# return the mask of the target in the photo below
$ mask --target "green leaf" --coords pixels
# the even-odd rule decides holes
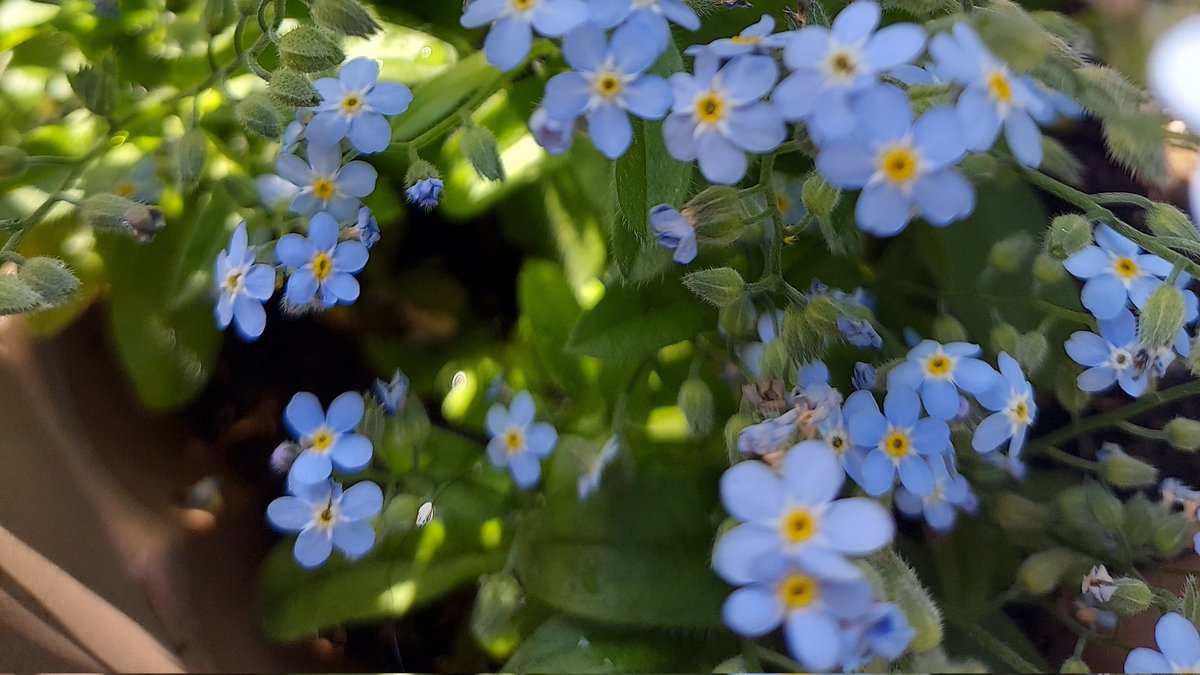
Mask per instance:
[[[552,616],[526,639],[501,670],[505,672],[525,673],[530,672],[582,673],[591,672],[704,672],[711,669],[711,660],[703,659],[697,648],[697,640],[688,637],[619,632],[576,621],[560,616]]]
[[[533,345],[536,356],[556,382],[567,391],[581,396],[589,390],[579,359],[565,351],[571,329],[581,314],[581,310],[569,285],[558,265],[545,260],[531,260],[521,269],[517,284],[520,309],[528,328],[528,338]]]
[[[414,104],[405,114],[397,118],[392,131],[393,143],[404,143],[412,140],[450,115],[467,99],[486,87],[493,86],[502,78],[497,70],[487,62],[483,52],[477,52],[448,68],[437,77],[415,87],[413,91]]]
[[[698,333],[715,324],[716,311],[701,303],[676,280],[671,279],[655,285],[637,288],[615,286],[607,288],[605,295],[593,309],[582,316],[571,333],[567,348],[575,354],[594,356],[607,361],[631,361],[638,360],[662,347],[692,338]]]

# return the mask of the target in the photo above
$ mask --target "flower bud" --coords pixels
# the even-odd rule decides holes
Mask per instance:
[[[15,275],[7,274],[0,274],[0,316],[4,316],[32,311],[41,305],[42,299],[26,282]]]
[[[1062,580],[1068,568],[1074,563],[1081,559],[1080,555],[1066,548],[1058,547],[1050,549],[1039,551],[1031,555],[1024,560],[1017,571],[1017,579],[1022,588],[1036,596],[1046,595],[1055,589]]]
[[[310,12],[315,22],[323,28],[332,32],[348,36],[369,37],[379,31],[381,26],[367,11],[363,6],[354,0],[317,0],[310,5]]]
[[[1055,383],[1055,392],[1058,402],[1068,411],[1076,414],[1080,413],[1088,406],[1090,398],[1089,394],[1078,388],[1076,375],[1068,368],[1060,368],[1057,372]]]
[[[203,12],[203,19],[205,28],[210,35],[214,36],[220,33],[235,20],[235,9],[233,0],[206,0]]]
[[[764,346],[760,369],[763,377],[773,379],[783,379],[792,371],[791,360],[783,340],[776,339],[769,342]]]
[[[997,353],[1004,352],[1012,353],[1015,350],[1017,341],[1020,339],[1021,334],[1012,324],[1000,323],[993,327],[990,335],[992,351]]]
[[[737,414],[729,418],[726,423],[723,430],[725,439],[731,462],[738,461],[741,457],[739,447],[739,438],[743,430],[750,426],[754,422],[747,415]]]
[[[807,211],[817,217],[830,215],[837,207],[841,198],[841,190],[827,181],[818,172],[812,172],[802,185],[801,196],[802,203]]]
[[[297,71],[287,68],[280,68],[272,73],[267,89],[269,95],[279,104],[291,107],[311,107],[320,103],[321,98],[307,77]]]
[[[1092,225],[1086,218],[1077,214],[1067,214],[1056,217],[1051,223],[1046,235],[1046,252],[1054,258],[1061,261],[1069,257],[1092,243]]]
[[[1033,272],[1035,279],[1044,284],[1051,285],[1061,282],[1066,277],[1066,272],[1062,264],[1045,251],[1041,251],[1035,257],[1033,263]]]
[[[745,287],[745,282],[738,271],[728,267],[723,267],[696,271],[685,275],[683,282],[686,287],[702,299],[719,308],[727,306],[741,295]]]
[[[207,140],[201,130],[193,128],[182,137],[176,150],[177,156],[177,176],[180,191],[185,194],[192,192],[198,185],[203,173],[207,155]]]
[[[470,631],[477,643],[494,656],[502,658],[508,655],[519,641],[518,613],[525,606],[525,597],[520,584],[510,572],[498,572],[480,577],[478,593],[475,600],[470,621]]]
[[[1040,368],[1049,353],[1049,344],[1047,338],[1040,332],[1035,331],[1021,335],[1013,346],[1011,354],[1024,369],[1026,373],[1031,374]]]
[[[927,652],[941,644],[944,636],[940,610],[911,567],[894,551],[890,549],[874,557],[871,562],[882,578],[885,589],[885,595],[900,607],[915,633],[909,649],[915,653]]]
[[[1116,577],[1114,581],[1116,589],[1109,600],[1103,604],[1104,608],[1126,617],[1137,615],[1149,608],[1152,598],[1152,593],[1149,587],[1140,580],[1128,577]]]
[[[47,305],[58,306],[69,302],[79,290],[81,282],[66,266],[63,261],[48,257],[33,257],[22,264],[18,271],[18,277],[28,285]]]
[[[877,370],[873,365],[863,362],[856,362],[852,375],[852,385],[857,390],[870,390],[874,388],[877,381]]]
[[[1171,205],[1162,203],[1156,203],[1146,211],[1146,223],[1151,232],[1157,236],[1181,238],[1193,242],[1200,242],[1200,234],[1188,215]]]
[[[241,125],[249,131],[269,140],[277,140],[282,132],[282,124],[279,114],[268,96],[262,93],[252,93],[237,104],[235,111],[236,116]]]
[[[697,238],[702,243],[724,245],[734,242],[743,235],[745,228],[738,215],[739,197],[738,190],[725,186],[711,186],[693,197],[680,211],[695,223]]]
[[[405,193],[409,201],[426,211],[430,211],[438,205],[444,185],[439,173],[434,165],[422,159],[417,159],[410,166],[406,174],[405,181],[406,188]]]
[[[960,321],[953,317],[945,314],[941,314],[934,319],[931,326],[931,333],[933,338],[941,343],[960,342],[967,340],[967,332],[964,326]]]
[[[27,164],[27,158],[25,153],[18,148],[9,146],[0,146],[0,180],[4,180],[16,177],[23,173]]]
[[[1172,284],[1162,283],[1151,292],[1142,309],[1139,324],[1139,341],[1149,347],[1166,347],[1173,344],[1185,322],[1186,316],[1185,302],[1181,290]]]
[[[102,67],[95,68],[88,66],[83,66],[79,71],[68,75],[68,80],[73,90],[87,109],[96,114],[105,117],[111,114],[115,106],[116,92],[116,85],[113,77]]]
[[[1083,487],[1085,498],[1089,509],[1097,522],[1104,527],[1111,529],[1118,529],[1123,521],[1123,507],[1119,498],[1097,483],[1089,483]]]
[[[315,27],[301,24],[281,37],[278,47],[284,67],[303,73],[318,72],[339,65],[345,58],[344,52],[329,36]]]
[[[996,160],[991,154],[973,153],[967,155],[960,163],[960,168],[970,181],[977,184],[989,181],[996,176],[997,164]]]
[[[1064,661],[1060,669],[1059,673],[1082,673],[1084,674],[1093,672],[1090,666],[1080,658],[1076,657],[1072,657]]]
[[[1049,508],[1012,492],[1002,492],[995,499],[991,513],[993,520],[1006,530],[1016,533],[1029,533],[1043,530],[1051,520],[1051,512]]]
[[[693,437],[698,437],[706,434],[712,429],[714,404],[713,394],[707,385],[700,378],[692,377],[684,381],[678,393],[677,404],[684,414]]]
[[[1171,446],[1177,449],[1189,452],[1194,452],[1200,448],[1200,421],[1182,417],[1177,417],[1170,421],[1164,428],[1165,438]]]
[[[418,509],[415,521],[415,526],[419,528],[428,525],[430,521],[436,516],[436,510],[432,502],[426,501]]]
[[[461,148],[463,155],[471,164],[480,178],[489,181],[501,181],[506,177],[495,137],[489,129],[473,124],[464,128],[461,144]]]
[[[1153,532],[1150,538],[1156,552],[1164,558],[1173,558],[1186,548],[1193,548],[1193,538],[1192,521],[1181,512],[1169,513],[1159,510],[1157,514],[1166,515],[1155,523]]]
[[[720,309],[718,316],[718,324],[722,332],[730,339],[737,339],[746,337],[754,334],[757,328],[757,315],[753,303],[747,294],[740,294],[736,299]]]
[[[149,206],[109,193],[100,193],[86,198],[81,205],[81,215],[85,222],[97,230],[106,231],[117,231],[132,235],[143,241],[149,241],[165,224],[161,212],[157,207]]]
[[[1120,446],[1112,443],[1104,443],[1098,455],[1101,471],[1101,477],[1110,484],[1119,488],[1131,488],[1146,487],[1157,483],[1158,470],[1153,466],[1124,452]]]
[[[1034,248],[1034,240],[1028,233],[1023,231],[996,242],[992,247],[989,254],[989,263],[994,267],[1002,272],[1011,273],[1024,269],[1025,262]]]

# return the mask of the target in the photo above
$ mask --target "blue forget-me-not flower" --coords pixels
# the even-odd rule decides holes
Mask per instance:
[[[255,253],[248,249],[248,237],[245,222],[239,224],[232,235],[228,248],[218,254],[215,265],[215,280],[220,294],[215,309],[216,320],[223,330],[232,323],[239,334],[246,340],[253,340],[260,336],[265,328],[266,316],[262,304],[274,294],[276,276],[274,268],[265,264],[255,264]]]
[[[1191,673],[1200,672],[1200,635],[1194,625],[1186,618],[1178,613],[1172,612],[1164,615],[1158,620],[1155,630],[1155,638],[1159,651],[1143,647],[1134,648],[1127,657],[1124,666],[1124,672],[1133,674],[1150,673]]]
[[[361,395],[355,392],[346,392],[335,398],[326,413],[315,395],[308,392],[300,392],[293,396],[285,409],[284,416],[285,424],[303,449],[292,465],[290,476],[303,483],[316,483],[329,477],[335,466],[341,472],[352,473],[362,470],[370,463],[373,453],[372,442],[364,436],[354,433],[364,414],[364,403]]]
[[[1151,381],[1164,372],[1174,357],[1169,349],[1150,349],[1139,343],[1137,336],[1137,320],[1128,309],[1121,309],[1114,318],[1099,321],[1099,335],[1081,330],[1073,333],[1065,345],[1067,353],[1074,361],[1088,368],[1077,379],[1077,384],[1081,390],[1091,393],[1103,392],[1116,384],[1131,397],[1139,397],[1146,391]]]
[[[369,251],[380,240],[381,234],[377,220],[369,207],[364,206],[359,209],[356,223],[347,229],[346,234],[349,238],[359,240]]]
[[[540,460],[549,456],[557,441],[557,432],[550,423],[534,422],[535,406],[531,395],[525,390],[514,396],[509,409],[498,403],[492,405],[486,416],[486,426],[491,438],[487,446],[487,455],[491,464],[498,469],[508,468],[516,485],[522,489],[529,489],[535,486],[540,478]]]
[[[931,40],[929,50],[935,61],[935,69],[943,76],[966,87],[956,102],[956,109],[969,150],[988,151],[995,142],[1002,125],[1009,148],[1020,163],[1030,167],[1038,167],[1042,159],[1041,135],[1033,116],[1043,116],[1046,103],[1029,85],[1027,80],[1012,73],[1006,64],[993,56],[974,31],[965,22],[959,22],[952,28],[952,34],[940,34]]]
[[[867,404],[856,410],[848,419],[847,426],[853,443],[869,448],[861,467],[861,485],[867,493],[873,496],[884,494],[892,487],[898,473],[901,484],[910,492],[920,497],[931,494],[935,487],[933,474],[926,457],[940,455],[950,446],[950,431],[945,421],[932,417],[920,418],[921,402],[915,391],[903,385],[889,386],[882,413],[868,392],[855,393],[851,398],[867,394],[864,398]]]
[[[845,557],[865,555],[879,550],[890,542],[894,534],[894,522],[888,512],[876,501],[865,498],[836,499],[845,479],[845,474],[834,454],[820,441],[804,441],[784,453],[781,470],[778,474],[761,461],[752,460],[740,462],[726,471],[720,480],[720,492],[725,509],[732,516],[744,522],[731,530],[718,542],[714,551],[714,563],[725,579],[735,584],[752,583],[759,579],[762,570],[780,566],[780,558],[794,560],[816,577],[844,580],[859,579],[862,573]]]
[[[530,51],[534,30],[545,36],[555,37],[563,35],[579,26],[588,19],[588,5],[582,0],[473,0],[466,7],[460,22],[463,27],[474,28],[493,24],[484,42],[484,52],[488,62],[500,70],[507,71],[519,65]]]
[[[575,129],[578,119],[559,120],[549,115],[544,107],[538,107],[532,114],[529,121],[529,128],[536,142],[551,156],[563,154],[573,146]]]
[[[428,177],[418,180],[405,191],[406,199],[428,213],[438,206],[444,186],[443,180],[436,177]]]
[[[891,236],[900,232],[912,218],[914,210],[934,226],[945,226],[970,214],[975,206],[975,188],[955,169],[955,164],[966,152],[961,130],[954,110],[946,106],[932,107],[914,122],[912,109],[904,92],[890,85],[878,85],[858,94],[851,103],[861,124],[853,134],[824,143],[817,158],[817,168],[826,179],[842,188],[862,188],[856,207],[856,221],[860,229],[879,236]]]
[[[877,602],[861,618],[851,621],[845,626],[842,634],[843,642],[842,668],[846,672],[858,671],[875,658],[893,661],[899,658],[908,648],[916,634],[903,612],[896,604]]]
[[[402,410],[405,403],[409,388],[409,379],[397,368],[388,382],[377,378],[373,385],[372,393],[387,416],[394,416]]]
[[[976,429],[972,439],[972,446],[978,452],[985,453],[994,451],[1007,441],[1010,456],[1018,456],[1024,444],[1028,430],[1036,420],[1037,410],[1032,387],[1025,377],[1018,362],[1005,352],[1001,352],[998,358],[1001,376],[994,387],[975,395],[978,402],[986,409],[995,412],[983,420]]]
[[[307,152],[308,158],[307,162],[292,154],[280,155],[276,167],[279,175],[299,188],[291,203],[291,210],[303,216],[311,216],[320,211],[326,211],[338,221],[346,221],[355,217],[361,205],[360,199],[374,191],[378,174],[374,167],[363,161],[351,161],[343,166],[340,146],[309,143]]]
[[[675,252],[672,257],[674,261],[680,264],[688,264],[694,260],[698,252],[695,230],[695,224],[681,212],[668,204],[661,204],[651,209],[648,218],[650,229],[657,239],[659,245]]]
[[[669,21],[689,30],[694,31],[700,27],[700,19],[693,9],[683,0],[590,0],[589,5],[590,14],[589,19],[592,23],[606,29],[614,27],[624,22],[642,25],[650,29],[659,50],[664,50],[670,39]]]
[[[276,246],[276,257],[290,272],[285,294],[287,301],[295,305],[308,305],[316,298],[322,306],[354,303],[361,289],[355,275],[364,268],[369,255],[366,245],[357,240],[339,241],[339,227],[330,214],[320,212],[311,218],[308,238],[292,232],[279,240]]]
[[[340,485],[328,479],[308,485],[289,477],[288,486],[290,495],[277,498],[268,505],[267,518],[274,527],[286,532],[299,532],[293,551],[294,557],[301,566],[311,569],[319,566],[327,560],[335,546],[349,559],[360,558],[374,546],[375,532],[370,520],[380,513],[383,505],[383,493],[378,485],[369,481],[360,482],[343,491]]]
[[[1171,271],[1172,265],[1158,256],[1143,253],[1140,247],[1108,226],[1101,224],[1095,228],[1095,245],[1089,245],[1066,259],[1063,264],[1071,274],[1085,281],[1081,295],[1082,304],[1100,320],[1112,319],[1127,306],[1127,299],[1140,308],[1151,293]]]
[[[358,58],[349,61],[341,67],[338,78],[322,78],[314,82],[314,87],[322,97],[322,101],[315,109],[315,115],[307,125],[306,133],[310,143],[325,145],[335,144],[348,137],[352,147],[360,153],[367,154],[381,152],[387,148],[391,140],[391,129],[385,117],[400,114],[407,110],[413,98],[410,89],[401,83],[378,82],[379,64],[372,59]]]
[[[919,496],[902,487],[897,490],[894,497],[895,504],[902,513],[913,518],[923,518],[934,531],[945,532],[953,528],[956,518],[956,508],[964,510],[974,509],[975,498],[966,479],[948,466],[945,457],[931,457],[928,462],[933,474],[934,485],[933,490],[927,495]]]
[[[784,47],[791,33],[774,34],[775,21],[772,16],[764,14],[759,21],[740,32],[737,36],[719,39],[706,45],[694,45],[687,48],[684,53],[694,56],[707,49],[723,59],[745,54],[769,54],[772,49]]]
[[[903,386],[919,391],[926,409],[932,416],[945,420],[954,419],[960,412],[959,388],[971,394],[981,394],[996,385],[1000,378],[992,367],[976,357],[982,352],[978,345],[962,342],[949,343],[944,345],[932,340],[924,340],[908,353],[906,362],[893,369],[888,375],[888,387]]]
[[[794,71],[780,82],[771,101],[788,121],[804,120],[818,143],[849,134],[854,130],[857,116],[864,113],[851,107],[851,95],[877,83],[880,75],[915,58],[925,46],[926,35],[921,27],[911,23],[894,24],[877,31],[881,17],[880,5],[872,0],[860,0],[851,3],[837,15],[830,28],[808,26],[791,34],[784,51],[784,64]]]
[[[694,74],[675,73],[670,79],[674,95],[673,111],[663,123],[663,132],[668,152],[679,161],[692,161],[698,159],[701,172],[711,183],[732,184],[743,178],[747,168],[746,152],[765,153],[775,149],[785,140],[787,132],[784,121],[775,108],[761,100],[775,84],[779,68],[771,56],[747,55],[735,57],[722,67],[718,56],[705,50],[695,58]]]

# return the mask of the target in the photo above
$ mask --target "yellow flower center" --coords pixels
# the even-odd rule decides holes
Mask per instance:
[[[233,271],[228,274],[225,281],[225,288],[232,293],[236,293],[242,287],[243,274],[238,271]]]
[[[852,55],[844,51],[839,51],[833,55],[829,62],[831,71],[835,74],[843,77],[847,77],[855,75],[857,71],[857,64]]]
[[[800,507],[792,510],[783,518],[781,527],[784,540],[791,544],[799,544],[809,539],[815,534],[817,527],[817,521],[807,509]]]
[[[999,103],[1006,104],[1011,101],[1012,93],[1011,85],[1006,75],[1002,72],[997,71],[992,73],[988,78],[987,83],[988,90],[992,97]]]
[[[333,273],[333,261],[327,253],[319,252],[312,257],[312,269],[314,277],[319,281],[324,281]]]
[[[329,503],[314,513],[314,520],[315,524],[318,529],[327,530],[332,528],[336,523],[338,519],[337,507],[333,503]]]
[[[783,195],[777,195],[777,205],[781,213],[785,213],[790,209],[791,200],[787,196]]]
[[[313,434],[312,439],[312,450],[321,453],[327,452],[333,444],[334,438],[332,433],[327,428],[322,428]]]
[[[742,45],[752,45],[761,43],[762,38],[758,36],[744,36],[738,35],[730,38],[730,40],[733,44]]]
[[[511,0],[512,7],[516,10],[521,11],[526,11],[533,7],[537,0]]]
[[[841,454],[845,452],[848,446],[847,440],[842,435],[838,434],[831,437],[829,441],[829,445],[836,453]]]
[[[886,453],[894,459],[900,459],[908,455],[911,450],[911,443],[907,433],[900,430],[892,430],[885,438],[883,442],[883,448]]]
[[[606,72],[599,75],[594,82],[594,88],[596,93],[602,97],[611,98],[618,96],[621,92],[623,88],[623,83],[621,79],[617,74],[610,72]]]
[[[118,195],[125,198],[130,198],[134,195],[136,188],[134,184],[128,181],[124,181],[117,186],[115,192]]]
[[[315,195],[322,200],[329,200],[333,198],[335,194],[335,186],[333,182],[327,178],[318,178],[313,181],[312,188]]]
[[[944,377],[951,371],[952,363],[948,357],[939,354],[929,358],[926,365],[926,369],[929,375],[936,377]]]
[[[523,433],[517,429],[509,429],[505,434],[505,446],[509,454],[518,452],[523,449],[525,443]]]
[[[818,584],[814,578],[800,573],[791,573],[778,585],[778,593],[781,602],[787,610],[796,610],[806,608],[816,601],[818,596]]]
[[[725,114],[723,98],[714,93],[709,93],[697,99],[696,106],[696,115],[699,120],[706,124],[716,124],[721,121]]]
[[[1029,421],[1029,407],[1026,401],[1023,399],[1016,402],[1011,408],[1010,413],[1010,417],[1013,422],[1019,424],[1027,424]]]
[[[364,103],[363,98],[356,94],[349,94],[343,100],[341,106],[344,112],[349,113],[355,113],[363,107]]]
[[[885,152],[880,159],[880,168],[886,178],[892,183],[907,183],[915,177],[918,167],[918,157],[912,149],[905,147],[891,149]]]
[[[1117,276],[1127,280],[1132,279],[1137,277],[1139,273],[1139,268],[1136,262],[1130,258],[1126,257],[1117,257],[1113,263],[1113,268]]]

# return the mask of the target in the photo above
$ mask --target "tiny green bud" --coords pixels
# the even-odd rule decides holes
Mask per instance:
[[[244,16],[252,16],[256,14],[260,3],[270,1],[268,0],[235,0],[235,6],[238,13]]]
[[[1089,483],[1083,487],[1087,504],[1097,523],[1109,529],[1118,529],[1123,521],[1123,507],[1119,498],[1097,483]]]
[[[727,186],[711,186],[693,197],[681,210],[682,214],[696,224],[697,237],[701,244],[709,244],[726,245],[739,239],[745,233],[745,228],[738,215],[739,197],[738,190]]]
[[[1166,347],[1173,344],[1185,322],[1186,314],[1185,302],[1181,290],[1172,284],[1162,283],[1150,293],[1141,312],[1139,327],[1139,340],[1148,347]]]
[[[747,415],[737,414],[729,418],[724,427],[724,437],[731,461],[736,461],[740,456],[738,449],[738,439],[742,430],[754,422]]]
[[[989,263],[998,270],[1007,273],[1013,273],[1025,268],[1025,262],[1034,248],[1035,244],[1033,239],[1027,232],[1023,231],[996,242],[992,247],[989,254]]]
[[[521,585],[510,572],[498,572],[480,577],[478,593],[475,600],[470,621],[470,630],[472,635],[481,646],[489,652],[503,656],[510,652],[519,639],[517,615],[525,604],[525,598]]]
[[[1062,580],[1068,568],[1079,559],[1079,555],[1066,548],[1058,547],[1036,552],[1025,559],[1020,566],[1017,573],[1017,579],[1023,589],[1036,596],[1046,595],[1055,589]]]
[[[1189,354],[1185,362],[1188,367],[1191,374],[1196,377],[1200,377],[1200,335],[1198,335],[1190,341],[1190,349]]]
[[[115,106],[116,92],[116,85],[113,76],[103,67],[94,68],[90,66],[84,66],[79,71],[68,75],[68,80],[73,90],[87,109],[100,116],[107,116],[111,114]]]
[[[757,326],[757,315],[753,303],[747,294],[739,294],[736,299],[720,309],[718,316],[718,322],[724,333],[732,339],[744,338],[754,334]]]
[[[997,168],[997,163],[995,158],[991,154],[975,153],[971,153],[960,162],[960,166],[962,170],[973,183],[987,182],[995,176]]]
[[[287,68],[280,68],[272,73],[267,89],[270,96],[281,105],[292,107],[309,107],[317,105],[322,100],[307,77],[297,71]]]
[[[1033,263],[1033,272],[1036,279],[1042,283],[1049,285],[1058,283],[1065,278],[1066,272],[1061,262],[1053,258],[1049,253],[1042,251],[1035,256]]]
[[[997,353],[1002,352],[1007,352],[1011,354],[1015,349],[1021,334],[1012,324],[1000,323],[993,327],[990,335],[992,351]]]
[[[471,164],[480,178],[489,181],[499,181],[504,179],[505,175],[504,169],[495,137],[489,129],[471,123],[463,131],[461,146],[463,155]]]
[[[4,180],[16,177],[20,175],[25,171],[27,163],[27,158],[25,153],[19,148],[8,146],[0,146],[0,180]]]
[[[1021,335],[1014,345],[1011,354],[1023,367],[1027,373],[1031,374],[1040,368],[1049,353],[1049,344],[1047,338],[1040,332],[1034,331]]]
[[[761,359],[761,375],[766,378],[781,379],[785,378],[792,371],[792,362],[788,354],[787,348],[782,339],[774,339],[767,343],[764,347]]]
[[[899,606],[915,633],[909,649],[915,653],[922,653],[933,649],[942,643],[944,634],[941,613],[928,591],[922,584],[919,578],[907,562],[892,550],[888,549],[870,560],[881,578],[886,591],[885,595]]]
[[[934,319],[931,326],[931,332],[935,340],[943,343],[956,342],[962,342],[967,340],[967,332],[965,327],[960,321],[953,317],[945,314],[941,314]]]
[[[310,12],[315,22],[320,26],[332,32],[348,36],[369,37],[379,31],[381,26],[367,11],[363,6],[354,0],[316,0],[310,6]]]
[[[42,303],[42,299],[26,282],[15,275],[7,274],[0,274],[0,316],[12,315],[31,311],[39,307]]]
[[[802,203],[807,211],[815,216],[828,216],[837,208],[841,198],[841,190],[827,181],[818,173],[812,172],[802,185],[801,196]]]
[[[1166,516],[1156,523],[1151,538],[1155,551],[1164,558],[1173,558],[1185,548],[1191,549],[1193,545],[1193,538],[1192,521],[1181,512],[1171,513],[1165,513],[1160,509],[1157,514]]]
[[[279,114],[268,96],[260,92],[256,92],[249,95],[237,104],[235,111],[237,119],[247,130],[269,140],[277,140],[282,132],[282,124]]]
[[[192,192],[197,186],[202,176],[207,156],[207,139],[201,130],[193,128],[180,139],[177,151],[177,176],[180,191],[186,194]]]
[[[1056,217],[1051,223],[1046,236],[1046,252],[1056,259],[1062,261],[1092,243],[1092,225],[1086,218],[1077,214],[1067,214]]]
[[[1111,485],[1121,488],[1129,488],[1146,487],[1157,483],[1158,470],[1153,466],[1124,452],[1120,446],[1112,443],[1105,443],[1098,454],[1101,469],[1100,473],[1102,478]]]
[[[206,0],[203,13],[204,24],[208,33],[214,36],[222,32],[235,18],[235,9],[233,0]]]
[[[696,271],[685,275],[683,282],[686,287],[702,299],[719,308],[727,306],[741,295],[745,287],[745,282],[738,271],[728,267],[722,267]]]
[[[1149,608],[1152,598],[1152,593],[1149,587],[1140,580],[1128,577],[1118,577],[1113,580],[1116,588],[1112,596],[1103,606],[1119,615],[1127,617],[1137,615]]]
[[[81,205],[81,215],[85,222],[97,230],[122,232],[133,236],[143,241],[149,241],[165,224],[161,211],[156,207],[148,206],[111,193],[100,193],[86,198]]]
[[[1166,439],[1171,446],[1177,449],[1189,452],[1194,452],[1200,448],[1200,421],[1182,417],[1177,417],[1168,422],[1164,429]]]
[[[1060,673],[1077,673],[1084,674],[1093,672],[1090,666],[1080,658],[1076,657],[1072,657],[1063,662],[1060,668]]]
[[[63,261],[54,258],[38,256],[27,260],[18,271],[18,277],[23,281],[50,306],[57,306],[69,302],[79,290],[81,282],[66,266]]]
[[[316,72],[337,66],[344,60],[345,54],[335,41],[325,33],[315,27],[301,24],[282,36],[278,45],[283,65],[293,70],[304,73]]]
[[[1013,532],[1030,532],[1044,529],[1051,520],[1051,512],[1049,508],[1012,492],[1001,492],[995,499],[991,513],[993,520],[1006,530]]]
[[[1095,529],[1095,518],[1088,504],[1087,493],[1083,485],[1070,487],[1059,492],[1055,498],[1055,505],[1063,520],[1074,529],[1084,531]]]
[[[1146,222],[1151,232],[1158,236],[1175,237],[1194,242],[1200,241],[1200,233],[1187,214],[1171,205],[1162,203],[1156,203],[1146,211]]]
[[[711,430],[713,422],[714,401],[712,392],[701,379],[693,377],[684,381],[678,393],[677,403],[687,420],[693,436],[697,437],[705,435]]]
[[[1077,375],[1068,367],[1058,369],[1055,381],[1055,394],[1059,403],[1070,412],[1080,413],[1088,406],[1090,399],[1089,393],[1081,390],[1077,384]]]
[[[410,165],[405,175],[404,184],[406,187],[410,187],[422,180],[440,178],[440,174],[435,166],[431,163],[422,159],[415,159]]]

